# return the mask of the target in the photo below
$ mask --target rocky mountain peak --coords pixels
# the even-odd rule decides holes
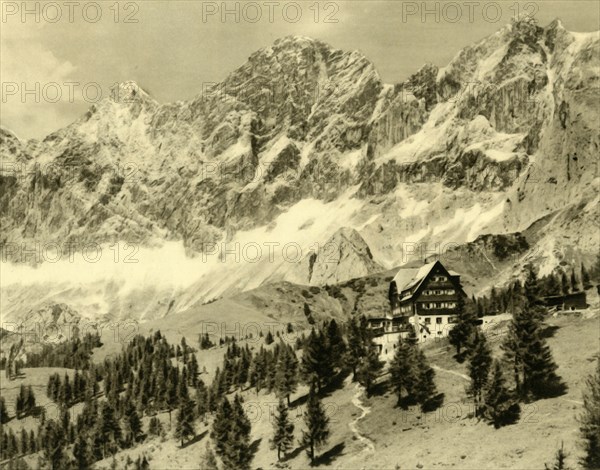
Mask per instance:
[[[128,80],[113,85],[110,89],[110,99],[117,103],[136,103],[152,105],[156,105],[157,103],[141,86],[134,81]]]

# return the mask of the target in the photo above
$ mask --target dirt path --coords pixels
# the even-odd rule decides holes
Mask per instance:
[[[375,451],[375,447],[373,441],[367,437],[361,434],[358,429],[358,423],[371,411],[370,407],[364,406],[361,400],[361,397],[365,389],[358,384],[355,385],[356,392],[353,397],[352,400],[353,405],[360,409],[362,413],[356,418],[348,424],[349,428],[360,442],[365,445],[363,452],[367,451],[372,453]]]
[[[470,381],[470,379],[467,375],[454,371],[442,368],[436,365],[432,365],[432,368],[437,371],[440,371],[448,373],[459,377],[465,380]]]
[[[471,379],[467,376],[458,372],[442,368],[436,365],[432,365],[432,368],[437,371],[440,371],[448,373],[462,378],[466,380],[470,380]],[[563,401],[572,403],[580,405],[583,405],[583,402],[571,399],[563,398],[559,398]]]

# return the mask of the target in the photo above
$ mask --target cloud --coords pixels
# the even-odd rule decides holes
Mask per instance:
[[[0,122],[22,138],[40,138],[55,130],[61,125],[65,124],[66,117],[62,111],[65,104],[82,98],[80,93],[69,93],[69,86],[63,84],[73,80],[72,76],[76,68],[70,61],[60,59],[41,41],[44,24],[12,22],[5,22],[0,37],[0,47],[2,59],[0,66],[0,75],[2,79],[2,89]]]

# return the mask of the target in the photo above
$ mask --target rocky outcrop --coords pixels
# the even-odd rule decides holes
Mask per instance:
[[[383,269],[373,258],[370,248],[358,232],[352,228],[342,227],[334,234],[316,251],[310,252],[300,265],[300,269],[305,272],[307,283],[311,285],[321,286],[335,284],[379,272]]]

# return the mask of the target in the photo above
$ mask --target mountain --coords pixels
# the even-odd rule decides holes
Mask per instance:
[[[296,36],[283,38],[251,55],[248,61],[219,84],[188,101],[161,105],[133,82],[122,83],[78,120],[39,141],[22,142],[7,129],[1,129],[0,219],[5,257],[14,263],[3,267],[13,278],[2,283],[22,300],[31,286],[60,304],[65,288],[72,302],[94,290],[94,313],[114,317],[152,318],[271,282],[286,280],[315,285],[339,282],[450,250],[488,234],[499,235],[535,231],[535,242],[522,253],[522,259],[537,259],[543,272],[592,259],[598,249],[598,124],[599,33],[569,33],[558,20],[543,28],[524,18],[465,48],[444,69],[428,63],[403,83],[384,84],[372,63],[359,52],[342,52],[320,41]],[[23,264],[40,264],[42,260],[24,256],[22,247],[34,244],[72,244],[78,251],[87,244],[107,245],[126,242],[138,252],[139,266],[86,262],[84,279],[56,279],[64,269],[42,265],[33,277]],[[333,269],[323,261],[323,249],[330,238],[338,248]],[[186,278],[165,282],[166,273]],[[518,274],[519,262],[507,274]]]

